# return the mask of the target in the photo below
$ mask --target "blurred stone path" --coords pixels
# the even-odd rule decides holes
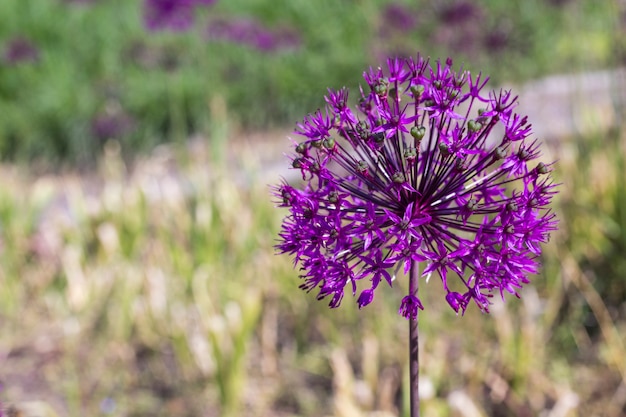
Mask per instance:
[[[583,136],[606,131],[621,124],[623,120],[626,103],[626,69],[611,70],[574,75],[552,76],[528,83],[520,88],[512,86],[513,90],[519,94],[519,113],[528,115],[533,124],[535,134],[538,138],[551,142],[579,136]]]

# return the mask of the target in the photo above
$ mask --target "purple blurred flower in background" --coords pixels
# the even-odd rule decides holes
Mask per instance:
[[[209,6],[216,2],[216,0],[144,0],[144,19],[145,25],[149,30],[156,31],[162,30],[183,31],[190,29],[194,21],[195,6]]]
[[[387,70],[371,69],[363,74],[369,89],[362,91],[356,112],[348,107],[348,89],[328,90],[326,109],[307,116],[294,132],[305,139],[295,145],[290,164],[301,173],[305,185],[292,184],[285,180],[272,190],[280,206],[291,211],[282,224],[277,251],[293,255],[302,272],[303,290],[319,290],[317,299],[330,297],[330,307],[339,307],[346,289],[355,297],[362,282],[368,282],[357,298],[359,308],[369,304],[381,282],[391,286],[397,273],[408,273],[413,263],[423,264],[422,275],[427,280],[434,272],[440,277],[448,304],[457,312],[464,312],[471,301],[486,313],[493,293],[519,295],[518,290],[529,281],[528,276],[537,272],[541,246],[556,227],[556,218],[547,206],[556,191],[550,177],[551,165],[533,161],[541,155],[526,117],[514,113],[517,98],[508,91],[483,93],[487,79],[462,70],[454,71],[451,60],[431,66],[428,60],[419,57],[408,59],[389,59]],[[410,292],[401,302],[399,314],[415,320],[423,302]]]
[[[135,128],[135,121],[131,116],[122,109],[115,106],[108,106],[108,107],[94,116],[91,122],[91,131],[94,137],[98,139],[100,142],[104,142],[110,139],[118,139],[132,132]]]
[[[4,49],[3,59],[6,63],[15,65],[16,64],[28,62],[36,62],[39,58],[39,51],[35,45],[28,39],[23,37],[16,37],[6,42]]]
[[[65,2],[65,3],[81,5],[86,5],[98,2],[100,0],[64,0]]]
[[[396,3],[391,3],[386,6],[383,12],[383,27],[386,29],[390,29],[398,31],[411,31],[417,26],[417,20],[412,11],[402,4]]]
[[[424,16],[424,13],[418,13],[412,8],[407,5],[400,3],[391,3],[384,6],[380,12],[380,18],[378,22],[377,38],[371,50],[373,53],[372,59],[376,61],[384,60],[389,56],[410,56],[414,48],[414,37],[413,31],[417,29]]]
[[[462,0],[444,6],[439,13],[441,21],[446,24],[452,24],[450,25],[459,24],[468,21],[473,21],[481,15],[481,9],[474,3]]]
[[[430,37],[431,42],[442,46],[446,49],[465,54],[474,54],[482,52],[480,41],[483,33],[489,29],[486,17],[486,12],[477,4],[468,1],[460,0],[442,5],[437,11],[436,18],[439,23],[432,31]],[[489,53],[492,52],[488,49],[484,52]]]
[[[496,53],[505,50],[509,45],[511,34],[511,28],[501,27],[490,30],[486,33],[483,40],[483,44],[486,49],[492,53]]]
[[[213,41],[223,41],[235,43],[268,52],[284,49],[298,48],[301,39],[295,31],[288,28],[283,28],[272,31],[257,21],[252,19],[242,19],[224,20],[214,20],[207,25],[206,34],[207,39]]]

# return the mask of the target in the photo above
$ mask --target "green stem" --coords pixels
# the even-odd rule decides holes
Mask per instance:
[[[409,353],[410,375],[410,417],[419,417],[420,413],[419,386],[419,360],[418,327],[418,318],[416,315],[415,319],[409,319],[409,336],[410,340]],[[413,260],[411,264],[409,287],[409,294],[417,297],[418,293],[419,271],[419,264]]]

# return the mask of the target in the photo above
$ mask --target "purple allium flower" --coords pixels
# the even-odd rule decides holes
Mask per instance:
[[[401,268],[405,274],[413,261],[423,264],[422,276],[427,280],[434,272],[440,277],[448,304],[457,312],[464,312],[471,300],[487,313],[493,292],[518,294],[518,290],[529,281],[528,276],[537,272],[540,244],[548,241],[550,232],[556,228],[556,220],[548,205],[556,190],[550,178],[551,164],[535,161],[540,155],[537,141],[531,138],[531,126],[526,118],[514,113],[517,98],[507,91],[483,93],[487,79],[462,70],[454,71],[451,60],[431,66],[428,60],[417,58],[387,60],[387,70],[371,69],[363,74],[368,88],[362,89],[356,110],[348,108],[348,90],[328,91],[326,108],[308,116],[297,126],[296,133],[305,138],[295,146],[291,166],[302,173],[303,184],[284,181],[272,190],[281,207],[289,208],[290,214],[284,219],[276,250],[293,255],[300,266],[303,290],[319,289],[318,300],[329,296],[331,308],[339,305],[347,288],[354,297],[362,286],[357,301],[360,308],[372,302],[375,291],[382,282],[390,286]],[[399,313],[408,318],[415,317],[423,303],[411,293],[402,299]]]
[[[8,41],[5,46],[4,55],[4,61],[9,64],[17,64],[25,62],[36,62],[39,58],[39,52],[36,46],[28,39],[21,37],[17,37]]]
[[[175,31],[186,31],[193,25],[194,17],[194,8],[197,6],[208,6],[213,4],[217,0],[144,0],[144,21],[147,28],[153,31],[164,30],[169,29]]]

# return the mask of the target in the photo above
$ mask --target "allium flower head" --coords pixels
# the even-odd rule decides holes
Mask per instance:
[[[368,87],[362,89],[355,111],[348,106],[348,90],[328,91],[326,108],[308,116],[297,127],[296,133],[302,137],[290,157],[292,167],[301,172],[303,184],[284,181],[272,190],[280,205],[291,212],[284,220],[277,245],[278,252],[292,254],[300,266],[303,290],[319,290],[318,299],[329,297],[331,308],[339,305],[346,290],[356,296],[359,307],[370,304],[379,285],[391,287],[397,274],[408,272],[413,262],[418,262],[426,281],[433,273],[440,277],[448,304],[457,312],[464,312],[472,300],[486,313],[493,293],[518,295],[518,290],[529,281],[528,276],[537,272],[541,246],[556,227],[555,215],[547,208],[556,189],[550,178],[551,165],[536,161],[541,154],[526,117],[515,113],[516,99],[509,91],[483,92],[487,79],[462,70],[454,71],[451,60],[431,66],[428,60],[417,58],[387,60],[387,70],[371,69],[363,74]],[[408,293],[402,300],[398,313],[408,318],[415,317],[423,305],[419,298]]]

